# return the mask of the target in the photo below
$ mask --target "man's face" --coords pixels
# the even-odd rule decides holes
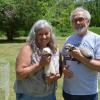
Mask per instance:
[[[89,20],[85,17],[84,13],[80,11],[81,12],[76,12],[72,20],[72,25],[74,29],[77,34],[82,35],[86,34],[88,26],[89,26]]]

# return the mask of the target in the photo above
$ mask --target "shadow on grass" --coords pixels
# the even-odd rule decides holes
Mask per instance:
[[[26,39],[14,39],[11,41],[6,40],[8,39],[0,39],[0,44],[11,43],[22,43],[26,42]]]

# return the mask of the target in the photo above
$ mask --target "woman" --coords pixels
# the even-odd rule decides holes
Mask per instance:
[[[33,26],[31,30],[27,40],[27,44],[23,47],[18,55],[17,59],[16,60],[16,75],[17,79],[16,79],[14,87],[16,94],[16,100],[56,100],[55,93],[56,82],[59,77],[60,77],[59,72],[59,53],[57,50],[54,38],[54,34],[53,34],[51,25],[45,20],[38,20]],[[56,70],[56,75],[52,75],[48,77],[45,77],[44,72],[44,67],[50,64],[51,60],[52,61],[54,66],[55,66]],[[43,55],[42,56],[42,51],[44,47],[48,47],[51,49],[52,53],[52,57],[47,57]]]

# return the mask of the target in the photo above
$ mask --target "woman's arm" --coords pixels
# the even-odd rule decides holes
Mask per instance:
[[[36,70],[40,69],[40,68],[39,64],[31,64],[32,51],[30,46],[29,45],[25,45],[21,50],[18,55],[16,61],[16,75],[17,79],[23,79],[27,78],[30,74],[34,73]]]
[[[33,73],[37,72],[38,71],[44,67],[45,65],[49,63],[49,60],[47,58],[43,57],[41,57],[41,59],[39,63],[33,64],[32,64],[31,60],[32,62],[32,50],[30,46],[29,45],[25,45],[21,50],[17,57],[16,62],[16,75],[17,79],[21,80],[26,78]]]

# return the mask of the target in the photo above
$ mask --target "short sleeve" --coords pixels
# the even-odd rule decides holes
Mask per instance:
[[[95,59],[100,59],[100,35],[97,39],[96,37],[95,49]]]
[[[65,42],[60,52],[61,55],[64,56],[66,52],[64,48],[65,48],[65,46],[68,42],[69,37],[68,37]]]

